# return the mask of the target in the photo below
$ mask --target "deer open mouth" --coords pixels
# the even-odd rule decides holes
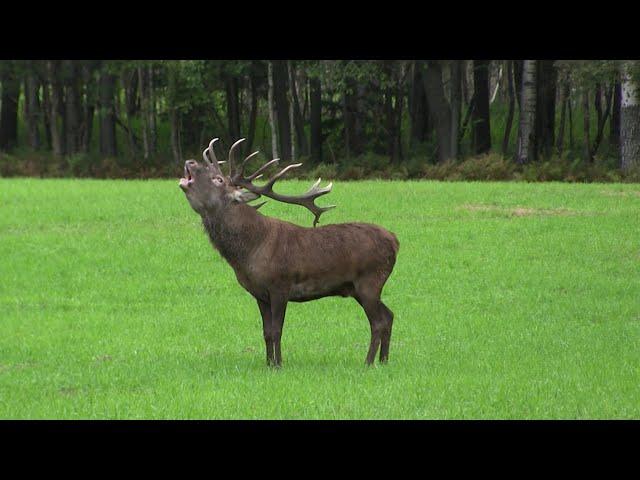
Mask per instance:
[[[193,179],[190,171],[187,165],[185,165],[184,170],[184,177],[180,179],[179,185],[182,189],[186,191],[187,188],[193,183]]]

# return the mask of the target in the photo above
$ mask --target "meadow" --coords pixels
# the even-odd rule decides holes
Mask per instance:
[[[358,221],[377,223],[396,233],[400,241],[399,259],[381,298],[395,313],[389,364],[368,368],[363,364],[369,342],[369,324],[353,299],[331,298],[289,306],[283,334],[283,369],[266,368],[260,316],[254,300],[237,283],[233,272],[212,247],[174,179],[141,181],[0,179],[0,419],[591,419],[640,418],[640,184],[495,183],[410,181],[337,182],[332,193],[317,203],[336,203],[339,207],[322,216],[323,223]],[[312,218],[305,209],[269,201],[260,212],[310,227]],[[287,181],[279,187],[284,192],[303,191],[309,182]]]

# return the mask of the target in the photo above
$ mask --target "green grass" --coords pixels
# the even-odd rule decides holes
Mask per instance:
[[[323,217],[324,222],[365,221],[378,223],[397,233],[401,244],[397,265],[383,293],[384,302],[396,313],[389,365],[364,368],[370,329],[362,311],[352,299],[333,298],[289,306],[283,337],[284,368],[276,372],[265,367],[260,315],[252,298],[237,284],[232,269],[214,252],[175,181],[0,180],[0,418],[369,418],[373,419],[436,418],[640,418],[640,185],[488,183],[376,182],[337,183],[330,197],[340,206]],[[305,225],[311,224],[311,215],[303,209],[269,202],[261,211]],[[307,183],[289,182],[282,186],[285,191],[301,190]]]

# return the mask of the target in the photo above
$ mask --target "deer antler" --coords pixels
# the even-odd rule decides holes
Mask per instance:
[[[225,161],[218,161],[215,155],[213,147],[214,143],[220,139],[218,138],[213,138],[210,143],[208,147],[203,151],[203,158],[205,163],[208,167],[214,174],[218,174],[222,175],[219,165],[225,163]],[[213,160],[209,159],[210,156]]]
[[[244,172],[247,162],[260,152],[257,151],[246,157],[238,169],[235,164],[235,151],[238,145],[242,143],[245,139],[244,138],[235,142],[231,147],[229,153],[230,178],[233,184],[243,188],[256,194],[265,196],[284,203],[295,204],[303,206],[309,210],[314,214],[314,219],[313,226],[315,227],[319,221],[320,215],[326,211],[336,207],[333,205],[322,207],[315,204],[315,199],[325,194],[329,193],[332,189],[332,183],[323,188],[319,188],[321,180],[320,177],[317,181],[306,193],[297,196],[285,195],[279,194],[273,191],[273,184],[288,171],[294,168],[300,167],[302,163],[292,164],[288,165],[270,178],[264,185],[260,186],[255,185],[251,182],[261,177],[263,172],[272,165],[278,163],[279,159],[273,159],[262,166],[255,172],[246,178]]]

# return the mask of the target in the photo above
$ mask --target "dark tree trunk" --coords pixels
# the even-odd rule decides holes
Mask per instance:
[[[596,155],[598,151],[602,141],[604,134],[604,128],[610,114],[612,105],[612,101],[614,85],[612,85],[607,91],[605,95],[606,106],[604,112],[600,111],[602,110],[601,100],[597,102],[598,116],[598,123],[596,135],[593,146],[591,152],[592,157]],[[602,92],[597,92],[598,96],[601,96]]]
[[[518,108],[522,108],[521,103],[522,90],[523,80],[523,72],[524,60],[513,60],[514,85],[516,95],[516,99],[518,106]]]
[[[148,97],[148,112],[149,120],[148,124],[149,128],[149,153],[153,155],[157,152],[157,129],[155,89],[155,82],[156,84],[154,66],[150,65],[148,68],[148,84],[146,93]]]
[[[81,149],[84,153],[88,153],[90,149],[93,130],[93,124],[96,100],[95,83],[91,68],[85,65],[82,69],[82,75],[84,86],[84,91],[83,114],[81,133]]]
[[[428,140],[430,130],[428,106],[420,66],[417,62],[413,62],[412,69],[412,76],[409,103],[410,133],[410,142],[412,146],[416,144]]]
[[[66,61],[65,70],[66,70],[65,85],[66,144],[66,150],[67,154],[74,154],[78,152],[81,146],[80,123],[81,112],[80,99],[80,90],[78,65],[76,61]]]
[[[115,88],[115,76],[106,72],[101,72],[99,85],[100,113],[100,154],[107,156],[117,156],[116,133],[115,127],[116,121],[114,100]]]
[[[485,153],[489,151],[491,147],[490,122],[489,99],[489,71],[490,61],[486,60],[474,60],[474,86],[475,106],[472,117],[473,131],[473,150],[476,155]]]
[[[462,86],[461,82],[462,72],[462,62],[458,60],[451,60],[451,75],[450,79],[451,85],[450,103],[451,107],[451,154],[453,158],[457,158],[459,154],[459,141],[460,121],[462,104],[461,100],[462,94]]]
[[[309,82],[310,84],[310,145],[312,162],[316,164],[322,162],[322,145],[323,141],[322,132],[322,111],[321,82],[318,77],[312,77]]]
[[[150,155],[150,144],[149,121],[149,113],[148,96],[147,92],[148,88],[147,75],[147,70],[143,67],[138,67],[137,71],[138,81],[138,91],[142,123],[141,127],[142,131],[143,147],[143,158],[148,159]]]
[[[0,79],[2,83],[2,92],[0,110],[0,150],[7,151],[17,146],[18,110],[18,104],[20,92],[20,82],[15,71],[10,66],[2,75]]]
[[[558,155],[562,155],[564,144],[564,138],[567,108],[569,102],[570,90],[570,86],[568,78],[565,78],[562,83],[561,100],[561,109],[560,122],[556,146],[557,151]]]
[[[140,104],[137,89],[138,91],[138,76],[135,69],[127,69],[123,74],[123,82],[125,93],[125,108],[127,117],[133,117],[140,111]]]
[[[59,61],[47,61],[47,74],[49,85],[44,85],[46,102],[49,107],[46,112],[50,129],[52,149],[55,156],[60,156],[64,155],[64,146],[63,137],[60,131],[58,118],[60,109],[60,104],[62,100],[60,96],[60,89],[55,87],[58,83],[59,67]]]
[[[588,90],[585,89],[583,93],[583,159],[586,161],[591,161],[592,158],[590,140],[590,113],[589,94]]]
[[[509,60],[507,63],[507,72],[508,108],[508,112],[502,145],[502,151],[503,157],[507,155],[511,131],[513,122],[515,107],[515,95],[513,65],[514,61]]]
[[[256,124],[258,109],[258,99],[257,80],[256,75],[252,73],[249,78],[250,98],[250,106],[249,121],[247,137],[246,153],[250,155],[255,139]]]
[[[451,122],[451,109],[444,92],[442,76],[442,70],[440,62],[436,60],[428,60],[426,68],[422,73],[423,81],[428,103],[430,115],[434,122],[435,126],[438,149],[438,161],[443,162],[453,158],[451,150],[452,141]]]
[[[620,143],[620,123],[621,101],[621,85],[620,81],[616,81],[614,87],[613,103],[611,116],[610,129],[610,143],[615,152],[618,150]]]
[[[227,116],[228,132],[232,143],[239,139],[241,135],[241,133],[239,99],[239,79],[235,76],[227,75],[225,79],[226,105],[227,109]]]
[[[349,157],[360,155],[363,151],[360,133],[358,101],[358,94],[356,82],[352,79],[347,79],[345,89],[343,101],[343,108],[346,156]]]
[[[555,140],[555,108],[556,94],[557,72],[553,65],[553,60],[541,60],[537,62],[536,115],[534,145],[534,156],[537,160],[540,156],[547,158],[551,156]]]
[[[293,104],[294,124],[296,135],[295,134],[296,140],[298,155],[309,155],[309,149],[304,127],[304,121],[300,107],[295,77],[295,68],[288,61],[289,79],[290,90]]]
[[[289,104],[287,96],[287,80],[288,74],[286,61],[281,60],[273,61],[273,92],[275,107],[277,115],[277,125],[279,145],[279,152],[281,160],[286,161],[291,160],[291,134],[289,112]]]
[[[24,86],[25,100],[25,119],[27,130],[27,136],[29,147],[33,150],[37,150],[41,147],[41,143],[39,127],[41,114],[41,108],[39,98],[39,83],[35,73],[30,69],[26,75]]]

